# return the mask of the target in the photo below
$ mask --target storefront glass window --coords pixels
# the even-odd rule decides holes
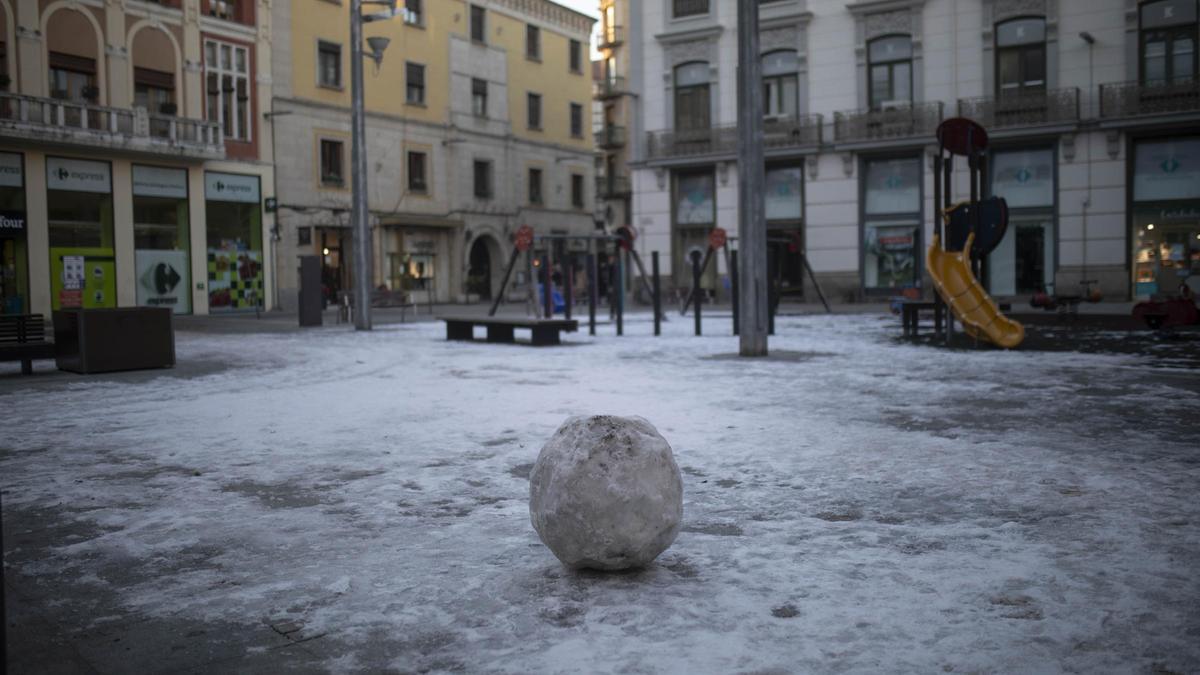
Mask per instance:
[[[767,221],[785,220],[798,221],[802,216],[802,199],[801,195],[802,169],[797,167],[768,168],[766,176],[765,213]]]
[[[867,160],[864,171],[863,285],[866,290],[886,290],[918,287],[920,278],[920,258],[921,166],[919,158]]]
[[[110,165],[106,162],[48,157],[46,161],[49,242],[50,248],[52,309],[79,307],[92,308],[116,306],[115,264]]]
[[[17,153],[0,153],[0,314],[18,314],[27,313],[29,309],[28,278],[27,227],[23,172],[23,156]]]
[[[1140,298],[1160,294],[1174,294],[1189,276],[1200,275],[1200,136],[1168,140],[1139,142],[1135,149],[1133,227],[1132,245],[1134,294]]]
[[[1004,238],[988,258],[987,274],[988,288],[993,295],[1003,296],[1052,291],[1055,277],[1055,233],[1054,196],[1056,190],[1054,176],[1054,150],[1050,148],[1024,150],[997,151],[993,154],[991,177],[991,194],[1004,198],[1012,213]]]
[[[689,255],[692,250],[706,251],[708,234],[715,221],[715,178],[711,170],[700,173],[681,173],[675,175],[675,214],[674,241],[672,262],[677,284],[690,286],[692,282],[692,268]],[[716,282],[715,265],[711,265],[701,283],[707,288],[714,287]]]
[[[171,307],[177,314],[190,312],[190,281],[187,170],[134,165],[132,169],[135,252],[137,271],[137,297],[139,305]]]
[[[207,244],[207,270],[210,310],[215,312],[253,310],[264,302],[261,193],[258,176],[205,172]]]

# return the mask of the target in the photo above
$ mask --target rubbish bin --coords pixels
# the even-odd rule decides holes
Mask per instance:
[[[313,255],[305,255],[300,257],[299,326],[321,326],[323,322],[322,309],[323,304],[321,274],[321,260],[319,256]]]

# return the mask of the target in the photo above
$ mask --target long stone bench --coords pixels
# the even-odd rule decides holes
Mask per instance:
[[[578,321],[563,319],[517,318],[509,317],[492,317],[482,316],[440,316],[439,320],[446,322],[447,340],[474,341],[474,326],[485,326],[487,331],[487,342],[498,343],[515,343],[514,329],[528,329],[532,332],[529,344],[536,346],[561,345],[560,333],[564,331],[573,332],[578,330]]]

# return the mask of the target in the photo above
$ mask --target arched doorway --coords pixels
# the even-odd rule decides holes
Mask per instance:
[[[482,300],[492,300],[492,284],[493,266],[489,243],[492,243],[489,236],[480,236],[475,239],[471,247],[468,258],[467,289],[468,294],[477,295]]]

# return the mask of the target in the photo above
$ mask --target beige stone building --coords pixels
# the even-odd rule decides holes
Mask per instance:
[[[180,313],[251,311],[274,306],[272,214],[265,207],[273,195],[271,127],[263,113],[269,109],[271,64],[270,0],[255,3],[248,0],[0,0],[0,293],[0,311],[45,313],[64,307],[167,306]]]

